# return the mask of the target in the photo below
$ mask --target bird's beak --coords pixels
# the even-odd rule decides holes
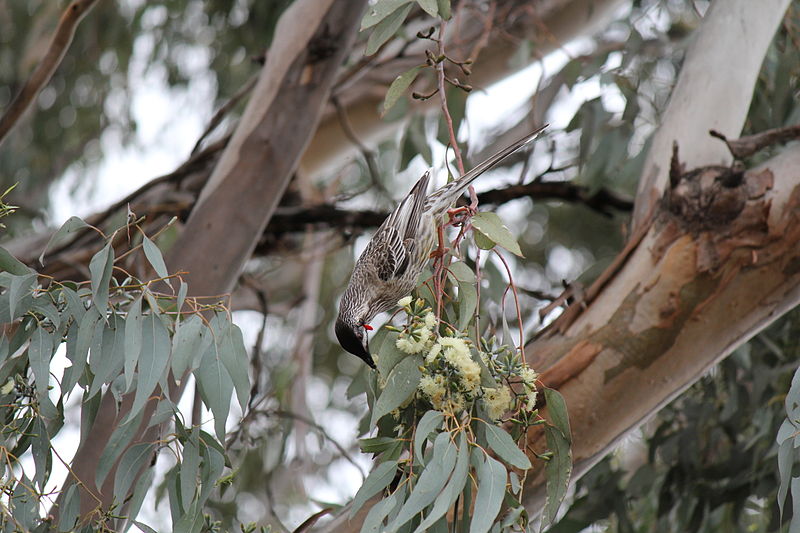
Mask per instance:
[[[349,326],[343,322],[337,321],[335,327],[335,332],[340,345],[348,352],[355,355],[361,359],[372,368],[376,368],[374,361],[368,349],[368,339],[364,334],[364,344],[358,337],[356,329],[362,326]]]

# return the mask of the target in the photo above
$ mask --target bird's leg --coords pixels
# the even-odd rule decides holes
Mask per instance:
[[[444,225],[437,225],[437,235],[438,243],[437,248],[430,252],[429,257],[434,259],[439,262],[444,256],[449,249],[445,246],[444,231]]]
[[[430,255],[434,260],[434,273],[433,277],[435,298],[436,298],[436,315],[437,319],[441,316],[442,296],[442,275],[444,271],[444,258],[448,249],[445,245],[444,234],[444,225],[438,224],[437,229],[438,247]]]
[[[478,201],[474,188],[471,184],[468,189],[470,198],[470,205],[448,209],[447,212],[449,218],[447,225],[456,225],[463,224],[468,219],[477,213]]]

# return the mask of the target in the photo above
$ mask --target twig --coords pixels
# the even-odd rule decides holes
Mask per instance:
[[[438,77],[438,88],[443,116],[447,125],[450,139],[450,143],[453,148],[456,162],[460,175],[465,174],[462,156],[457,142],[452,120],[447,103],[445,81],[444,61],[442,60],[436,64],[436,68]],[[445,57],[445,47],[444,43],[446,22],[442,21],[439,28],[438,48],[439,58]]]
[[[348,139],[357,146],[365,160],[370,174],[371,180],[373,185],[381,189],[383,193],[389,194],[379,179],[380,175],[374,152],[365,146],[356,135],[345,109],[341,104],[337,96],[332,96],[331,101],[336,111],[342,129]]]
[[[800,138],[800,125],[787,126],[789,127],[771,129],[757,134],[742,137],[735,140],[728,140],[725,135],[715,130],[710,130],[709,134],[714,137],[721,139],[727,146],[732,155],[739,160],[750,156],[764,148],[775,144],[788,142]]]
[[[202,143],[216,128],[231,109],[237,105],[245,96],[251,92],[257,81],[259,76],[259,72],[257,72],[222,106],[216,111],[205,130],[198,139],[191,152],[192,156],[199,150]]]
[[[98,0],[74,0],[66,9],[61,17],[48,49],[44,56],[22,88],[8,107],[0,119],[0,144],[14,126],[21,118],[43,88],[49,81],[61,62],[72,41],[77,27],[80,22]]]
[[[267,414],[300,421],[311,427],[317,431],[329,442],[330,442],[345,459],[357,468],[362,477],[362,481],[366,478],[366,474],[363,469],[352,457],[343,446],[330,436],[324,428],[310,419],[296,413],[289,411],[276,409],[265,412]]]

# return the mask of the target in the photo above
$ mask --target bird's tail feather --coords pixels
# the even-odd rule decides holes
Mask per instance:
[[[427,199],[427,208],[435,212],[448,209],[461,195],[474,180],[483,173],[493,167],[507,157],[533,141],[546,129],[548,125],[544,125],[533,132],[504,148],[477,165],[462,176],[457,179],[446,184],[429,195]]]

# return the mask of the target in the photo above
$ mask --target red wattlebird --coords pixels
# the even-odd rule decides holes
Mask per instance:
[[[339,312],[335,325],[335,332],[339,342],[344,349],[360,358],[374,369],[375,365],[367,347],[365,330],[373,329],[367,324],[374,316],[397,305],[398,300],[407,295],[415,288],[419,276],[436,244],[439,225],[443,223],[446,213],[476,178],[511,154],[535,140],[547,126],[544,126],[493,155],[459,178],[427,194],[431,171],[426,172],[378,229],[356,263],[349,283],[340,301]]]

